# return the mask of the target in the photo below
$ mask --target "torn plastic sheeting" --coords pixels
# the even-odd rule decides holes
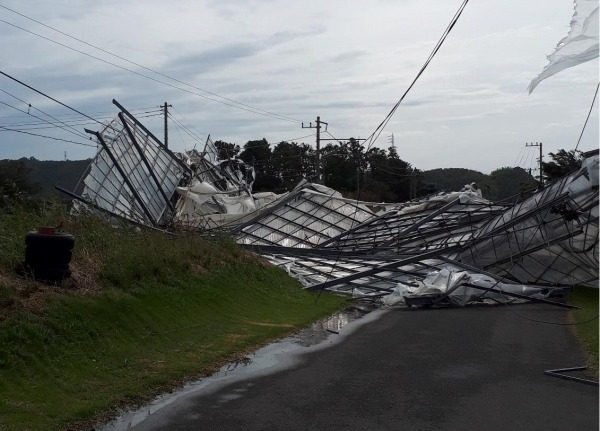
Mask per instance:
[[[252,197],[245,195],[232,197],[220,195],[214,196],[215,201],[221,205],[225,211],[222,212],[229,214],[246,214],[252,212],[256,210],[256,206]]]
[[[432,272],[420,282],[418,287],[409,286],[400,282],[392,293],[383,297],[382,302],[386,305],[391,305],[405,304],[405,295],[418,296],[425,296],[435,294],[442,295],[445,301],[457,306],[464,306],[470,303],[521,303],[527,300],[513,297],[512,293],[540,299],[547,298],[552,289],[548,289],[518,284],[511,284],[500,282],[486,275],[464,271],[454,271],[446,268]],[[470,287],[466,284],[494,290],[495,292]]]
[[[433,196],[426,200],[407,205],[398,210],[397,214],[399,215],[412,213],[432,209],[438,208],[441,203],[448,203],[458,198],[461,204],[477,203],[490,204],[491,202],[483,198],[481,191],[474,183],[470,185],[465,185],[461,191],[448,193],[443,192]]]

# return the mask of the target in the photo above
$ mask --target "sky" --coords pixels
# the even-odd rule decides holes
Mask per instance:
[[[319,116],[328,123],[328,131],[336,138],[367,137],[380,123],[411,82],[461,3],[457,0],[282,1],[274,0],[150,0],[125,2],[112,0],[80,1],[0,0],[0,4],[139,64],[194,86],[190,88],[80,43],[0,7],[0,36],[3,42],[0,65],[2,71],[99,120],[107,120],[119,111],[111,102],[113,98],[132,111],[160,138],[164,131],[158,106],[166,101],[176,122],[169,119],[169,146],[176,151],[202,146],[206,136],[239,144],[264,137],[271,143],[299,138],[315,131],[300,127]],[[461,167],[487,172],[503,166],[535,167],[537,149],[524,147],[526,142],[543,142],[544,153],[575,148],[598,82],[598,60],[566,70],[542,82],[530,96],[526,86],[542,70],[558,41],[568,33],[574,3],[568,0],[471,0],[435,58],[400,106],[375,145],[387,149],[392,133],[399,156],[419,169]],[[0,75],[0,126],[90,144],[82,128],[98,130],[100,126]],[[45,160],[93,158],[95,148],[0,129],[0,158],[34,157]],[[590,150],[598,147],[598,100],[578,149]],[[193,92],[216,99],[206,91],[283,118],[232,108],[233,102],[217,103]],[[72,125],[70,132],[44,126],[34,115],[48,119],[38,109]],[[24,29],[122,66],[116,67],[31,34]],[[189,90],[184,91],[138,76],[144,74]],[[314,145],[314,136],[299,140]]]

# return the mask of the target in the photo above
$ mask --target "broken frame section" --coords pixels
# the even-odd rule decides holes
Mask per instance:
[[[304,180],[288,193],[253,193],[254,169],[238,158],[219,159],[219,151],[209,136],[202,151],[172,152],[125,108],[113,100],[120,113],[100,131],[89,131],[97,140],[98,152],[81,184],[80,193],[68,192],[76,201],[75,210],[94,210],[152,228],[189,229],[210,235],[227,231],[240,244],[263,256],[311,289],[332,291],[357,297],[382,298],[387,304],[402,302],[415,305],[464,304],[476,302],[509,303],[532,299],[554,303],[552,297],[575,285],[598,286],[598,152],[588,153],[581,169],[523,199],[510,203],[485,200],[476,185],[467,185],[460,192],[442,193],[412,202],[392,203],[363,202],[345,198],[336,190]]]

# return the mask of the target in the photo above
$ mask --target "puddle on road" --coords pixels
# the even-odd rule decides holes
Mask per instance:
[[[314,323],[309,327],[257,350],[244,360],[233,362],[226,365],[213,375],[188,383],[176,391],[160,396],[147,405],[134,410],[124,411],[116,418],[108,423],[95,427],[99,431],[128,431],[173,403],[183,403],[190,402],[190,398],[213,393],[227,386],[254,378],[261,377],[294,367],[301,362],[301,355],[329,347],[340,342],[346,336],[362,325],[375,320],[383,314],[385,310],[375,308],[371,305],[359,305],[335,314],[326,319]],[[250,382],[245,382],[246,389],[237,389],[231,394],[225,394],[222,403],[242,397],[244,392],[254,384]]]

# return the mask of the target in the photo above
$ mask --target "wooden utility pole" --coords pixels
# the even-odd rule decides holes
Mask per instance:
[[[534,143],[526,143],[525,146],[528,147],[539,147],[539,182],[542,187],[544,185],[543,174],[543,143],[541,142],[536,142]]]
[[[168,121],[167,123],[168,115],[168,107],[172,107],[172,105],[168,104],[166,103],[168,102],[164,102],[164,105],[162,105],[164,117],[164,144],[167,149],[168,147]]]
[[[321,125],[324,124],[325,126],[325,132],[327,129],[328,123],[320,120],[320,116],[317,116],[316,121],[315,127],[311,121],[306,127],[302,122],[302,128],[312,128],[316,129],[316,155],[317,161],[316,172],[317,182],[320,183],[322,182],[321,165],[321,150],[320,146],[321,140]]]
[[[349,141],[351,138],[345,138],[341,139],[337,138],[321,138],[321,133],[322,125],[325,125],[324,131],[327,132],[328,123],[320,120],[320,116],[317,116],[315,126],[311,121],[308,125],[302,124],[302,128],[311,128],[316,129],[316,154],[317,158],[316,175],[318,184],[323,182],[322,175],[321,150],[321,141],[336,141],[340,142]],[[353,138],[356,142],[365,141],[365,139],[357,138]],[[328,134],[332,136],[329,132]],[[358,166],[357,169],[358,172]]]

